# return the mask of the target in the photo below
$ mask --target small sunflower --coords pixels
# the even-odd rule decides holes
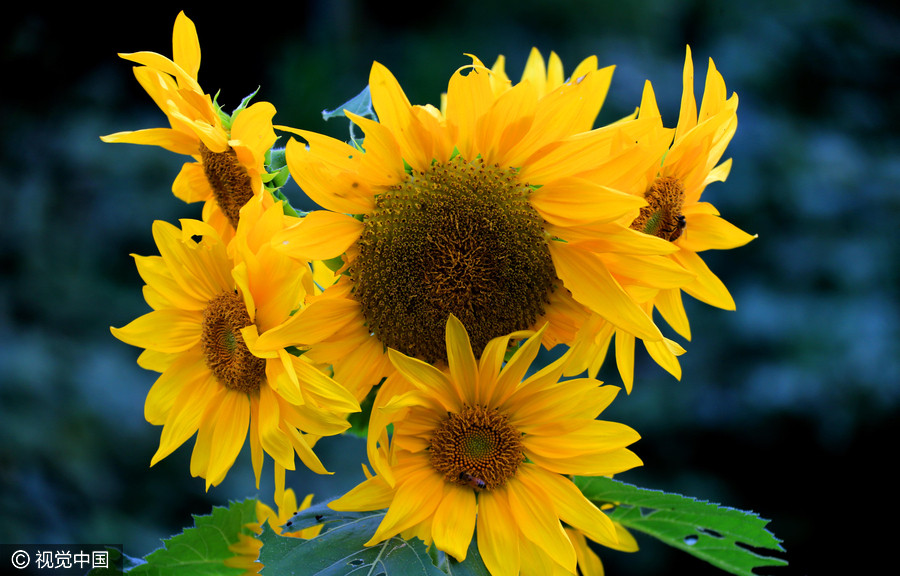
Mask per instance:
[[[346,414],[360,409],[357,401],[346,390],[306,358],[288,353],[288,349],[303,340],[284,341],[283,334],[291,331],[293,314],[313,290],[311,269],[271,248],[269,238],[290,223],[280,204],[260,196],[245,206],[234,240],[228,247],[209,224],[194,220],[181,220],[181,229],[160,220],[153,223],[153,235],[161,256],[135,257],[138,271],[146,283],[143,295],[153,310],[121,328],[111,328],[113,335],[124,342],[146,349],[137,360],[140,366],[162,373],[147,395],[144,415],[150,423],[163,426],[159,447],[150,465],[166,457],[196,433],[190,473],[205,478],[207,488],[220,483],[234,462],[248,436],[253,467],[258,487],[264,452],[275,461],[276,500],[283,494],[285,469],[295,468],[294,453],[315,473],[328,473],[312,449],[318,437],[339,434],[347,428]]]
[[[377,399],[369,431],[381,444],[370,461],[376,473],[331,505],[336,510],[389,510],[368,544],[373,545],[396,535],[415,536],[462,561],[475,533],[480,553],[492,575],[519,574],[522,568],[540,564],[550,574],[554,565],[574,573],[577,553],[561,522],[605,545],[618,546],[617,530],[609,517],[583,496],[568,475],[612,475],[642,464],[638,457],[626,447],[640,438],[634,430],[621,424],[595,419],[612,401],[619,389],[587,378],[558,381],[567,360],[566,355],[522,381],[539,350],[543,328],[526,340],[507,363],[502,362],[511,338],[523,338],[522,332],[491,340],[477,361],[464,325],[451,314],[445,327],[449,365],[446,371],[390,349],[390,359],[412,390],[398,396],[386,395],[384,404]]]
[[[269,179],[265,165],[265,156],[277,139],[272,125],[275,109],[269,102],[260,102],[238,109],[232,117],[225,115],[197,82],[201,53],[196,29],[192,21],[181,11],[176,19],[173,35],[173,61],[152,51],[119,55],[123,58],[138,63],[134,70],[136,78],[169,119],[171,128],[156,128],[116,133],[101,137],[104,142],[114,142],[155,145],[176,153],[194,157],[195,162],[186,163],[176,178],[172,189],[175,196],[188,203],[204,201],[203,220],[211,223],[227,241],[237,226],[240,208],[252,197],[262,193],[265,181]]]
[[[601,129],[591,128],[607,92],[611,70],[598,68],[591,58],[577,68],[579,76],[564,82],[528,72],[526,79],[514,86],[473,57],[473,64],[457,71],[450,80],[443,111],[430,106],[411,106],[395,77],[378,62],[372,66],[369,86],[378,121],[347,114],[365,133],[364,150],[313,132],[295,130],[309,145],[291,139],[286,148],[288,168],[305,192],[321,206],[275,240],[290,254],[307,260],[343,259],[342,277],[321,296],[335,325],[328,352],[314,351],[349,377],[368,380],[368,387],[392,371],[388,363],[371,363],[389,347],[428,362],[446,361],[443,334],[447,318],[453,314],[466,326],[477,357],[493,337],[550,323],[543,336],[546,347],[571,340],[584,316],[594,312],[620,329],[652,342],[663,338],[648,314],[625,291],[629,283],[664,288],[683,284],[690,275],[663,255],[676,250],[667,241],[632,230],[622,220],[646,204],[646,200],[621,190],[643,176],[647,166],[657,165],[672,136],[655,117],[632,118]]]
[[[288,537],[307,539],[316,537],[321,531],[322,525],[314,526],[293,532],[283,532],[283,527],[297,512],[307,509],[312,503],[313,495],[309,493],[298,507],[295,493],[289,487],[284,494],[283,502],[276,506],[277,512],[271,507],[257,499],[256,506],[257,522],[246,524],[245,529],[254,535],[241,532],[238,542],[229,546],[229,550],[234,553],[233,557],[225,560],[224,564],[229,567],[245,569],[243,576],[251,576],[257,574],[264,566],[259,561],[259,554],[263,543],[256,537],[262,533],[262,525],[267,522],[276,534]]]
[[[672,244],[676,250],[665,256],[691,274],[691,279],[682,286],[658,289],[637,287],[631,294],[650,316],[655,309],[677,333],[689,340],[691,336],[688,320],[682,301],[682,291],[705,303],[727,310],[735,310],[735,304],[726,287],[704,262],[698,253],[709,249],[732,249],[743,245],[756,238],[723,219],[713,205],[700,199],[708,184],[727,179],[732,160],[720,161],[736,130],[738,98],[736,94],[727,96],[724,80],[710,58],[702,104],[698,115],[694,92],[694,74],[691,53],[688,46],[684,66],[681,108],[673,142],[658,167],[654,168],[647,186],[634,192],[648,201],[629,225],[632,229],[655,236]],[[617,363],[626,387],[630,391],[633,378],[635,336],[609,324],[594,333],[596,347],[605,349],[614,336]],[[644,341],[645,346],[653,359],[676,377],[681,375],[677,357],[680,347],[666,340],[662,343]],[[651,91],[645,95],[640,114],[660,115]],[[603,356],[594,353],[590,372],[595,375]]]

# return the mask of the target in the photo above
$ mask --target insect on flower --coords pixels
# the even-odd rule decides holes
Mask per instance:
[[[675,225],[671,228],[664,231],[669,235],[668,239],[671,243],[680,238],[686,228],[686,219],[684,215],[677,216]]]
[[[467,472],[460,472],[459,479],[464,482],[470,487],[478,491],[486,489],[486,483],[483,479],[476,477],[472,475]]]

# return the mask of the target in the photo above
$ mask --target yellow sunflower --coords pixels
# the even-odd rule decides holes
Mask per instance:
[[[283,341],[281,332],[291,327],[292,314],[313,290],[310,268],[272,249],[269,239],[291,222],[280,204],[260,196],[246,205],[233,241],[228,248],[211,225],[195,220],[181,220],[181,229],[160,220],[153,223],[153,235],[161,256],[135,257],[138,270],[145,283],[144,296],[153,311],[112,332],[119,340],[145,349],[137,361],[142,367],[162,373],[147,395],[144,415],[150,423],[163,426],[159,447],[150,465],[166,457],[196,433],[190,473],[205,478],[207,488],[221,482],[237,457],[249,433],[251,459],[258,487],[264,452],[275,462],[276,502],[283,494],[285,469],[295,468],[294,453],[315,473],[328,473],[312,449],[318,437],[342,433],[348,426],[346,415],[360,408],[353,396],[306,358],[288,353],[287,349],[303,340]]]
[[[450,80],[443,109],[411,105],[394,76],[378,62],[372,66],[369,86],[378,121],[347,114],[365,132],[364,150],[313,132],[294,130],[307,144],[292,139],[286,146],[288,168],[305,192],[322,207],[275,239],[286,252],[304,260],[343,259],[343,276],[320,297],[334,326],[327,351],[312,349],[317,358],[335,365],[337,380],[356,379],[349,387],[364,390],[393,370],[388,363],[371,364],[389,347],[429,362],[446,361],[442,331],[450,314],[457,316],[467,328],[477,357],[493,337],[550,323],[543,336],[545,346],[571,341],[584,317],[594,312],[620,329],[652,342],[663,338],[648,314],[625,291],[629,284],[666,288],[682,285],[692,276],[671,260],[660,256],[676,250],[669,242],[631,229],[622,221],[647,203],[629,192],[659,160],[672,138],[658,117],[631,118],[600,129],[591,129],[609,86],[610,69],[597,69],[593,58],[578,67],[579,76],[566,82],[532,81],[531,75],[514,86],[473,57],[473,64],[457,71]]]
[[[204,93],[197,80],[201,57],[199,41],[194,23],[182,11],[176,19],[173,35],[173,61],[153,51],[119,55],[125,59],[141,64],[133,69],[140,83],[168,118],[171,128],[154,128],[116,133],[101,137],[102,141],[155,145],[176,153],[193,157],[195,161],[184,164],[173,185],[173,194],[187,203],[204,201],[203,220],[211,223],[227,241],[237,226],[240,208],[252,197],[262,193],[265,181],[269,179],[265,166],[265,156],[277,139],[272,125],[275,109],[269,102],[259,102],[238,110],[232,118],[224,115],[208,94]]]
[[[567,360],[566,355],[522,381],[539,350],[543,328],[526,340],[507,363],[502,362],[511,338],[523,338],[522,332],[490,340],[477,361],[464,325],[451,314],[446,325],[447,371],[390,349],[390,359],[412,390],[397,396],[385,395],[386,401],[373,411],[369,435],[379,438],[380,447],[370,461],[376,473],[330,505],[337,510],[389,510],[368,544],[373,545],[396,535],[415,536],[462,561],[475,532],[480,553],[492,575],[551,573],[554,566],[575,573],[577,553],[561,521],[603,545],[618,546],[617,530],[609,517],[583,496],[568,475],[612,475],[642,464],[627,447],[640,438],[634,430],[621,424],[596,419],[620,390],[588,378],[558,381]]]
[[[653,169],[649,185],[636,193],[648,201],[630,225],[634,229],[670,242],[675,250],[666,257],[692,274],[693,278],[683,286],[658,289],[636,286],[631,293],[649,315],[656,309],[678,334],[690,341],[691,334],[681,295],[682,291],[708,304],[733,311],[735,304],[725,285],[706,265],[698,253],[709,249],[729,249],[741,246],[756,238],[723,219],[713,205],[700,199],[708,183],[726,180],[732,160],[720,161],[737,127],[737,94],[727,95],[724,80],[710,58],[702,104],[698,115],[694,92],[693,66],[689,46],[684,66],[681,108],[673,142],[658,167]],[[617,365],[629,392],[633,378],[635,335],[608,324],[592,333],[596,347],[605,350],[614,336]],[[667,343],[644,341],[651,358],[678,378],[681,373],[677,358],[678,348]],[[645,95],[640,114],[660,115],[652,92]],[[600,354],[592,354],[590,372],[595,375],[602,358]]]
[[[298,507],[295,493],[289,487],[284,494],[283,502],[276,506],[277,511],[260,501],[256,501],[256,510],[257,522],[248,524],[244,527],[258,537],[262,532],[262,525],[267,522],[275,533],[283,536],[306,539],[313,538],[321,532],[322,525],[314,526],[293,532],[283,532],[283,526],[298,512],[306,509],[311,505],[313,496],[309,493]],[[229,546],[229,550],[235,554],[232,558],[226,559],[223,563],[229,567],[240,568],[246,570],[242,576],[251,576],[257,574],[264,566],[259,561],[259,554],[263,543],[257,538],[245,533],[240,533],[238,542]]]

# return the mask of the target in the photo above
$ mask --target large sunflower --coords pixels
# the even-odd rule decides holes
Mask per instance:
[[[709,249],[732,249],[743,245],[756,238],[721,218],[713,204],[700,200],[707,184],[727,179],[732,160],[720,161],[737,127],[738,95],[727,96],[724,80],[710,58],[701,107],[698,113],[694,92],[694,74],[691,52],[688,46],[683,73],[683,92],[679,117],[672,144],[659,166],[654,168],[648,186],[635,192],[649,202],[629,225],[634,229],[670,242],[675,250],[666,257],[693,274],[693,279],[683,286],[659,289],[637,288],[631,293],[649,315],[656,309],[677,333],[690,341],[691,334],[681,295],[682,291],[708,304],[727,310],[735,310],[735,303],[726,287],[704,262],[698,253]],[[614,336],[617,364],[627,389],[631,389],[633,376],[635,335],[607,323],[593,332],[596,348],[605,349]],[[680,378],[680,367],[672,347],[645,341],[645,346],[653,359],[675,376]],[[652,93],[642,103],[641,114],[659,115]],[[589,372],[595,375],[603,356],[594,353]]]
[[[313,132],[296,131],[308,144],[290,140],[286,153],[291,173],[306,193],[324,209],[314,211],[276,240],[288,253],[310,261],[343,258],[343,275],[321,298],[338,330],[327,353],[312,350],[335,367],[337,378],[367,379],[369,387],[392,369],[383,362],[375,369],[358,359],[382,356],[388,347],[430,362],[447,360],[442,334],[448,316],[456,315],[467,328],[477,357],[492,338],[550,322],[543,336],[547,346],[572,340],[582,319],[593,312],[625,332],[650,341],[662,341],[662,335],[649,316],[625,291],[628,284],[667,288],[684,284],[691,276],[671,260],[659,256],[676,250],[669,242],[631,229],[622,220],[646,204],[645,200],[627,192],[661,158],[671,138],[658,117],[631,118],[600,129],[591,129],[609,86],[610,69],[598,69],[591,58],[577,68],[580,75],[566,82],[524,80],[515,86],[474,60],[451,76],[443,109],[411,105],[394,76],[378,62],[372,66],[369,86],[378,122],[348,114],[365,133],[364,150]]]
[[[391,398],[373,413],[369,434],[379,438],[379,451],[370,461],[376,473],[330,506],[339,510],[367,510],[388,509],[369,546],[399,534],[418,537],[462,561],[475,532],[480,555],[492,574],[551,573],[555,564],[574,574],[577,553],[561,521],[601,544],[618,546],[617,530],[610,519],[583,496],[568,475],[612,475],[642,464],[636,455],[626,448],[640,437],[634,430],[621,424],[596,419],[620,390],[591,379],[559,380],[567,355],[522,381],[540,347],[541,330],[528,338],[505,365],[503,360],[511,335],[490,340],[477,361],[464,326],[452,315],[445,326],[449,366],[446,372],[391,349],[389,358],[413,390]]]
[[[201,55],[196,29],[192,21],[182,11],[176,19],[173,35],[173,61],[153,51],[119,55],[141,65],[134,68],[135,77],[168,118],[171,128],[156,128],[116,133],[101,137],[102,141],[155,145],[176,153],[194,157],[195,162],[185,163],[172,186],[173,194],[187,203],[204,201],[203,220],[211,223],[227,241],[236,227],[240,209],[251,197],[262,193],[267,175],[265,164],[266,154],[277,139],[272,126],[275,109],[269,102],[259,102],[239,109],[232,117],[224,115],[208,94],[204,93],[197,81]]]
[[[249,435],[251,459],[258,487],[264,451],[275,461],[276,502],[283,494],[285,469],[295,469],[295,453],[313,472],[328,473],[312,449],[318,437],[342,433],[348,426],[346,414],[360,409],[357,402],[345,389],[302,356],[289,354],[287,348],[302,341],[283,342],[280,332],[291,326],[292,314],[313,290],[310,268],[272,249],[269,239],[289,222],[280,203],[267,202],[264,195],[246,205],[233,241],[228,248],[211,225],[195,220],[181,220],[181,229],[159,220],[153,223],[153,234],[161,256],[135,257],[138,270],[145,283],[144,296],[153,311],[112,332],[119,340],[145,349],[137,361],[142,367],[162,373],[147,395],[144,415],[150,423],[163,426],[159,448],[151,461],[151,466],[168,455],[196,433],[190,473],[205,478],[207,487],[221,483]]]

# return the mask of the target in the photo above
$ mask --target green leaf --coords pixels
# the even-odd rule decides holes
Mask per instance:
[[[292,519],[290,529],[297,530],[319,522],[325,525],[325,530],[317,537],[307,540],[277,535],[267,524],[263,528],[260,561],[264,566],[261,572],[263,576],[290,574],[297,576],[332,576],[380,574],[387,576],[446,576],[433,563],[425,545],[418,539],[408,541],[395,537],[371,547],[364,546],[374,533],[384,516],[384,512],[347,513],[335,512],[322,503],[301,512]]]
[[[648,534],[669,545],[684,551],[730,573],[743,576],[757,576],[751,571],[757,567],[787,565],[787,561],[760,553],[750,548],[784,552],[779,540],[765,528],[768,521],[751,512],[747,512],[674,494],[640,488],[604,477],[578,477],[574,480],[586,497],[598,504],[612,503],[615,507],[608,513],[611,519],[630,529]]]
[[[194,527],[186,529],[181,533],[164,541],[164,548],[160,548],[146,556],[146,563],[136,566],[126,573],[130,575],[142,575],[177,576],[182,575],[223,576],[240,575],[244,570],[225,566],[224,561],[235,555],[227,547],[237,542],[241,533],[250,533],[244,526],[257,521],[255,507],[257,502],[253,499],[248,499],[241,502],[233,502],[227,507],[214,507],[211,515],[203,516],[194,515]]]

